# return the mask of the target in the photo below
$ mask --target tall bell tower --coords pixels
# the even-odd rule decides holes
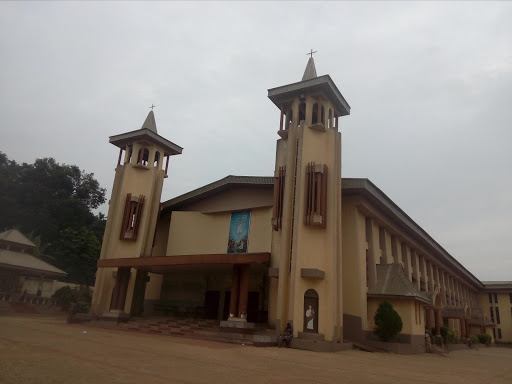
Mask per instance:
[[[272,271],[278,280],[269,293],[277,299],[277,305],[268,314],[275,317],[276,328],[281,330],[288,321],[294,325],[294,337],[337,342],[342,340],[343,306],[342,302],[341,193],[341,135],[339,131],[338,118],[350,114],[350,107],[329,75],[317,76],[314,60],[311,54],[301,81],[268,90],[268,98],[281,110],[276,153],[274,193]]]
[[[131,258],[147,257],[151,255],[156,225],[158,219],[163,182],[167,175],[170,156],[181,154],[182,148],[162,137],[157,132],[154,113],[152,109],[140,129],[110,137],[109,142],[119,148],[119,154],[108,212],[100,259]],[[137,290],[143,291],[147,277],[139,271],[121,267],[119,268],[98,268],[91,311],[97,315],[111,317],[122,317],[131,312],[139,312],[140,308],[133,308],[143,306],[143,292],[141,301]],[[112,292],[112,295],[100,295],[101,292]]]

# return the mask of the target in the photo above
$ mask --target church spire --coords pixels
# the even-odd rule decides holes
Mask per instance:
[[[153,111],[151,110],[148,115],[141,128],[142,129],[147,129],[155,133],[157,133],[156,123]]]
[[[304,74],[302,78],[302,81],[309,80],[317,77],[317,75],[314,60],[312,56],[311,56],[308,61]]]

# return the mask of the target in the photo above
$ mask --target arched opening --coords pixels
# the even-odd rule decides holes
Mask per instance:
[[[125,163],[130,163],[132,159],[133,148],[131,145],[127,147],[127,150],[125,159]]]
[[[312,124],[315,124],[319,122],[319,107],[318,103],[316,103],[313,105],[312,114]]]
[[[298,116],[298,120],[299,124],[306,119],[306,104],[303,100],[299,105]]]
[[[146,148],[142,148],[138,150],[137,164],[138,164],[146,166],[148,165],[149,157],[149,150]]]
[[[318,318],[319,300],[318,293],[312,289],[308,289],[304,295],[304,322],[303,331],[311,333],[318,333]]]
[[[155,154],[154,161],[154,167],[159,169],[160,167],[160,153],[158,150]]]
[[[332,123],[332,113],[331,109],[329,109],[328,114],[328,128],[331,128],[333,126]]]
[[[325,127],[325,109],[323,105],[321,106],[320,121]]]

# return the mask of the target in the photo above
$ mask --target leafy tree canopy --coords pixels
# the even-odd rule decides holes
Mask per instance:
[[[0,230],[16,228],[34,239],[37,246],[36,255],[67,272],[70,280],[79,283],[92,284],[101,246],[105,223],[104,214],[95,215],[92,211],[105,202],[105,191],[94,178],[94,174],[85,172],[75,165],[60,164],[52,158],[37,159],[33,164],[19,164],[7,157],[4,153],[0,152],[0,224]]]
[[[401,331],[403,326],[402,320],[398,313],[394,309],[392,305],[388,302],[382,302],[379,306],[374,317],[375,326],[374,331],[375,334],[384,341],[388,341]]]

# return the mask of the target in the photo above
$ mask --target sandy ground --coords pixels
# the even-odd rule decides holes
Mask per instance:
[[[66,324],[63,318],[2,316],[0,320],[0,384],[51,383],[95,384],[110,383],[314,383],[506,383],[512,383],[512,349],[502,348],[482,348],[453,352],[446,357],[428,354],[403,356],[390,354],[349,351],[334,353],[317,353],[290,349],[260,348],[177,337],[152,335]]]

